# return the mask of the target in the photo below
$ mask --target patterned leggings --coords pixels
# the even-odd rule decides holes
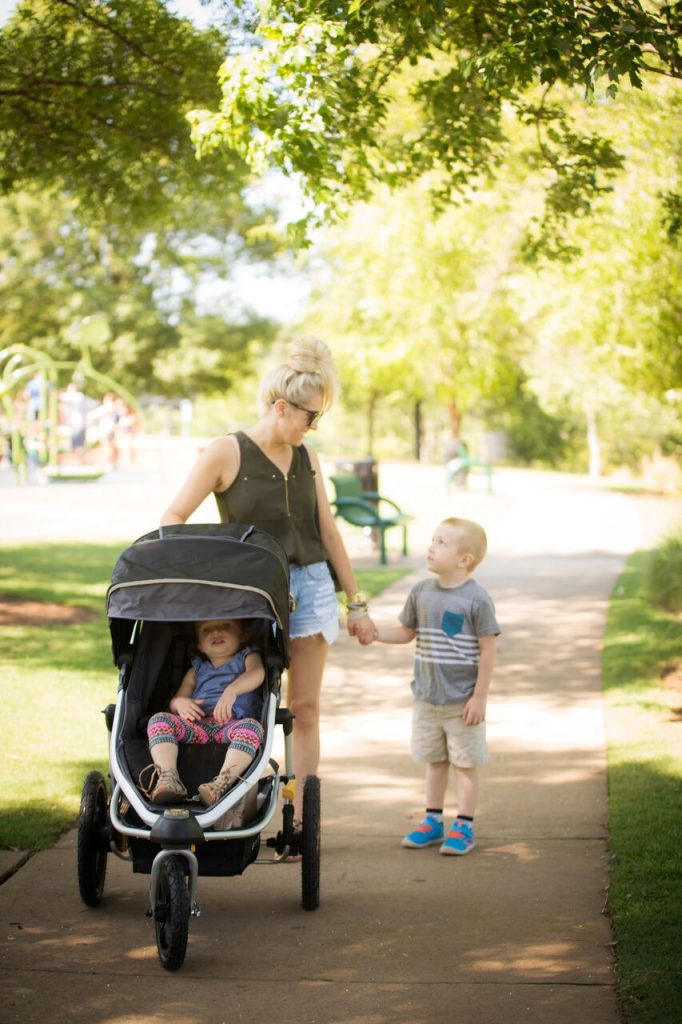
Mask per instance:
[[[241,750],[255,757],[262,742],[264,734],[262,726],[253,718],[231,719],[223,724],[216,722],[211,715],[200,722],[190,723],[169,712],[161,712],[152,716],[147,727],[147,731],[150,749],[160,743],[187,744],[204,744],[215,742]]]

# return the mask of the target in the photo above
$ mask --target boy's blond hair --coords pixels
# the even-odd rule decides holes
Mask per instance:
[[[471,567],[472,571],[483,559],[487,551],[487,537],[484,529],[476,522],[466,519],[454,517],[444,519],[442,524],[454,526],[461,531],[462,539],[462,544],[467,554],[471,554],[474,560]]]

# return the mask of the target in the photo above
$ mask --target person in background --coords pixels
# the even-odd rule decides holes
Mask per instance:
[[[84,462],[86,449],[86,429],[88,415],[97,404],[84,394],[80,382],[74,378],[60,395],[60,402],[62,418],[68,429],[71,450],[75,458],[80,462]]]
[[[117,468],[119,460],[118,435],[118,427],[120,415],[120,407],[118,398],[112,391],[104,395],[101,402],[88,416],[88,424],[94,427],[104,459],[113,469]]]

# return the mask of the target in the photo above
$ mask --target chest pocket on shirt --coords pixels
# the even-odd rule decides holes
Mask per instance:
[[[446,611],[443,616],[442,623],[442,628],[446,635],[453,637],[461,633],[464,622],[464,616],[463,614]]]

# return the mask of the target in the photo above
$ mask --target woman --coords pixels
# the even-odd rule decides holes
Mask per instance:
[[[328,648],[338,634],[338,612],[335,591],[327,560],[331,564],[349,603],[349,633],[367,641],[374,635],[374,625],[368,615],[366,603],[358,593],[350,560],[330,509],[316,452],[302,442],[308,430],[315,430],[322,415],[329,409],[339,387],[330,350],[319,340],[301,340],[292,346],[286,361],[267,375],[260,386],[261,418],[249,429],[214,440],[201,454],[181,490],[162,517],[161,525],[183,524],[211,492],[215,494],[222,522],[250,523],[274,536],[285,548],[291,567],[290,589],[297,604],[290,621],[290,664],[288,670],[288,706],[295,715],[293,753],[294,770],[298,781],[295,814],[300,821],[303,778],[317,773],[320,754],[319,721],[321,685]]]

